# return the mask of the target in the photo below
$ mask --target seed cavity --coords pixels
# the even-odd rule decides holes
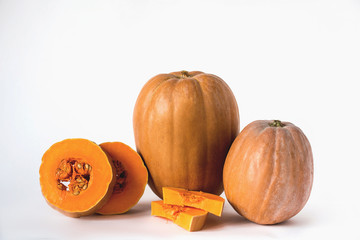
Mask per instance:
[[[88,163],[84,163],[81,159],[69,158],[71,159],[63,159],[56,170],[55,174],[57,181],[57,188],[62,191],[66,191],[69,192],[75,196],[78,196],[80,193],[88,188],[92,168]]]
[[[115,161],[115,160],[113,161],[114,165],[116,174],[116,182],[113,191],[115,193],[121,193],[125,188],[127,184],[127,172],[125,168],[121,162],[119,161]]]
[[[174,222],[180,214],[180,213],[185,211],[185,208],[183,206],[171,205],[164,205],[163,207],[165,212]]]
[[[184,192],[185,193],[180,193],[181,196],[185,203],[199,203],[205,200],[205,198],[201,196],[195,195],[190,193]]]

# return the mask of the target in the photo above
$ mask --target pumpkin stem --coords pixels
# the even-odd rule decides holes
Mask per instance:
[[[275,120],[271,123],[269,123],[269,126],[274,127],[284,127],[285,125],[279,120]]]
[[[179,77],[183,78],[187,78],[191,76],[190,75],[188,71],[183,70],[182,72],[181,70],[181,76]]]

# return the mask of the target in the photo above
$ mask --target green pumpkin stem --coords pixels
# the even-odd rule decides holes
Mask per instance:
[[[271,123],[269,123],[269,126],[274,127],[284,127],[285,125],[279,120],[275,120]]]

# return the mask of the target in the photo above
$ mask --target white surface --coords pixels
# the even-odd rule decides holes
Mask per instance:
[[[0,131],[1,135],[0,170],[0,239],[142,239],[146,238],[213,239],[236,237],[240,239],[312,239],[359,239],[359,160],[359,139],[360,21],[360,2],[343,0],[293,1],[159,1],[26,1],[0,0]],[[305,208],[295,217],[286,223],[274,226],[261,226],[245,221],[227,204],[222,219],[210,215],[204,230],[191,234],[173,224],[150,215],[150,201],[158,199],[148,188],[140,203],[127,214],[107,217],[95,216],[73,219],[61,215],[46,204],[40,192],[38,171],[43,152],[54,142],[73,137],[87,138],[99,143],[106,141],[122,141],[135,148],[132,127],[132,113],[136,98],[142,86],[155,74],[183,70],[202,70],[222,77],[232,89],[238,101],[242,128],[255,119],[279,119],[291,122],[302,128],[312,144],[315,168],[313,191]]]

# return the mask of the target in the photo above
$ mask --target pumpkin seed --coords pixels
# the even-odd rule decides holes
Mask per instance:
[[[124,171],[118,176],[121,178],[125,178],[126,176],[126,172]]]
[[[67,164],[65,170],[67,173],[71,173],[72,172],[72,168],[70,164]]]
[[[63,190],[67,189],[66,188],[66,186],[61,183],[58,183],[57,185],[58,189]]]
[[[83,184],[85,185],[81,188],[84,190],[86,190],[88,186],[87,184]]]
[[[79,196],[80,192],[79,190],[75,190],[73,193],[73,195],[77,196],[78,194]]]

